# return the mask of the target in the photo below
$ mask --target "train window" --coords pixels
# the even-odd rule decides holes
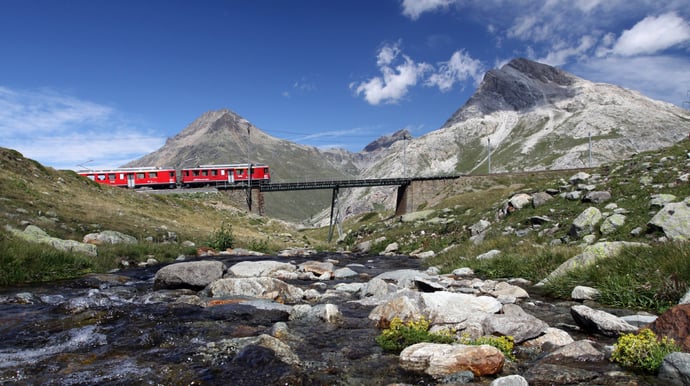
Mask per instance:
[[[207,170],[203,170],[202,172],[202,176],[208,176],[208,172]]]
[[[225,175],[225,169],[221,169],[220,172],[221,175]]]
[[[137,173],[136,176],[138,179],[142,179],[145,178],[145,173],[141,172],[139,173]]]
[[[169,173],[169,177],[175,177],[175,173],[174,171],[170,171]]]
[[[149,172],[149,177],[152,178],[157,178],[158,176],[157,177],[157,172]]]
[[[242,169],[238,169],[237,172],[238,175],[241,176],[242,176],[244,171],[246,170]]]
[[[217,170],[211,170],[211,176],[217,176]]]
[[[99,174],[98,176],[98,180],[100,181],[104,181],[106,177],[104,174]]]
[[[198,170],[194,170],[193,173],[194,176],[199,176],[199,172]]]
[[[120,180],[121,178],[121,180],[125,178],[125,177],[124,173],[120,173],[119,178]]]
[[[112,173],[113,174],[108,174],[108,177],[109,181],[115,181],[116,179],[116,174]]]

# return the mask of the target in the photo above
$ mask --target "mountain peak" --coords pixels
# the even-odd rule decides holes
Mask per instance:
[[[394,143],[400,140],[405,139],[411,139],[412,137],[410,132],[406,129],[402,129],[389,136],[383,136],[368,144],[363,150],[363,152],[372,152],[381,149],[387,148]]]
[[[499,69],[492,69],[486,73],[476,93],[446,122],[446,126],[474,117],[480,117],[498,111],[517,111],[526,110],[541,105],[572,97],[575,91],[570,88],[578,78],[560,69],[524,58],[515,58]]]

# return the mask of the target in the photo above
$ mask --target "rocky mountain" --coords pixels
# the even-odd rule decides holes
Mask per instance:
[[[141,158],[127,164],[126,167],[143,166],[171,166],[177,168],[208,164],[251,163],[263,163],[271,166],[272,181],[294,181],[353,178],[364,165],[362,158],[341,149],[323,150],[310,146],[305,146],[270,136],[239,115],[227,109],[205,112],[181,132],[166,141],[163,147]],[[265,200],[266,215],[295,221],[301,221],[317,213],[330,204],[331,193],[323,191],[308,191],[304,192],[284,192]]]
[[[501,68],[488,71],[474,95],[437,130],[413,139],[406,129],[378,139],[356,154],[339,148],[325,150],[297,144],[270,136],[230,110],[211,111],[204,114],[155,152],[131,163],[127,166],[160,165],[180,167],[206,163],[262,162],[271,165],[273,181],[323,179],[422,176],[576,168],[599,165],[626,158],[633,154],[669,146],[686,137],[690,131],[690,113],[674,105],[648,98],[637,92],[609,84],[591,82],[557,68],[518,57]],[[280,193],[281,197],[266,200],[267,214],[291,220],[324,219],[326,211],[318,211],[330,205],[330,191],[293,194]],[[382,207],[391,208],[395,199],[394,188],[368,188],[343,191],[340,201],[349,213],[359,213]]]
[[[386,153],[361,174],[373,177],[384,177],[408,175],[421,176],[575,168],[595,166],[626,158],[639,152],[667,147],[686,137],[690,131],[690,112],[668,103],[650,99],[637,92],[609,84],[591,82],[551,66],[520,58],[513,60],[501,68],[488,71],[475,94],[438,129],[411,141],[392,143]],[[354,213],[367,211],[376,206],[392,207],[395,197],[392,187],[348,192],[341,201]],[[403,167],[403,146],[406,146],[406,161]]]

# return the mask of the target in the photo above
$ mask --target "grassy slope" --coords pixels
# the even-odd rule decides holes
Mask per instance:
[[[43,280],[70,276],[76,273],[107,270],[116,266],[119,259],[145,259],[149,254],[161,260],[177,257],[177,253],[194,252],[176,245],[161,246],[154,243],[145,243],[135,249],[99,248],[99,258],[68,263],[80,268],[61,270],[55,274],[25,273],[40,259],[35,256],[43,254],[46,259],[66,261],[71,259],[44,246],[30,246],[10,237],[6,227],[22,230],[28,224],[38,225],[53,237],[81,241],[85,234],[102,230],[114,230],[137,237],[142,242],[148,237],[160,242],[168,232],[175,232],[179,241],[190,240],[201,246],[206,245],[214,233],[224,223],[231,225],[237,247],[260,246],[270,251],[290,246],[303,246],[307,240],[301,238],[289,239],[284,235],[295,230],[281,222],[251,215],[240,209],[224,193],[171,195],[147,194],[124,189],[99,185],[70,171],[59,171],[45,167],[13,150],[0,148],[0,210],[3,226],[0,230],[0,241],[7,252],[0,261],[6,273],[0,275],[0,284],[22,281]],[[8,277],[7,266],[14,266],[15,280]]]
[[[473,267],[478,275],[486,278],[521,277],[537,282],[569,258],[582,252],[582,241],[568,238],[568,231],[573,219],[589,206],[596,206],[603,212],[612,212],[604,207],[612,202],[627,211],[626,224],[613,234],[604,236],[596,232],[597,241],[634,241],[652,244],[652,249],[627,251],[621,256],[591,268],[577,271],[546,287],[550,295],[567,298],[575,285],[590,285],[603,291],[602,300],[606,304],[660,311],[677,302],[690,286],[690,263],[686,260],[690,249],[687,243],[664,242],[659,231],[647,228],[647,223],[659,209],[649,207],[651,195],[662,193],[674,194],[680,200],[690,196],[690,184],[676,181],[680,175],[690,172],[690,141],[686,140],[675,146],[658,151],[639,154],[628,160],[588,171],[601,176],[595,190],[609,190],[613,198],[609,202],[598,204],[555,198],[539,208],[524,208],[504,218],[497,218],[496,214],[511,196],[520,192],[532,193],[550,188],[564,190],[575,171],[467,177],[459,180],[419,207],[438,209],[437,215],[448,220],[445,224],[401,223],[388,212],[378,216],[366,215],[347,221],[344,227],[349,233],[346,242],[352,245],[360,241],[376,239],[385,235],[386,240],[374,246],[373,252],[381,251],[389,242],[396,241],[401,245],[400,253],[406,254],[418,250],[434,250],[438,255],[427,260],[427,264],[438,266],[446,273],[463,266]],[[484,241],[480,243],[471,242],[468,227],[482,219],[490,221],[492,225]],[[490,260],[476,260],[475,256],[496,248],[503,252],[500,257]],[[535,230],[528,220],[535,216],[546,216],[552,221]],[[642,184],[640,180],[645,176],[653,177],[652,184]],[[507,229],[523,231],[526,235],[505,234]],[[567,240],[563,245],[550,245],[555,238]],[[644,229],[638,236],[630,233],[637,227]]]

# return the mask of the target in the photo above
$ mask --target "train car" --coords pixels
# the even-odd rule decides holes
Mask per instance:
[[[251,164],[251,177],[248,171],[250,168],[250,164],[226,164],[224,165],[201,165],[197,167],[182,169],[180,182],[183,187],[193,187],[204,186],[223,187],[242,183],[246,183],[251,179],[253,183],[266,183],[270,182],[270,176],[269,167],[264,164]]]
[[[147,187],[155,189],[168,188],[175,188],[177,185],[177,173],[175,169],[168,167],[164,168],[154,167],[140,167],[138,168],[121,168],[109,170],[88,170],[78,171],[77,173],[99,183],[112,186],[135,188]]]

